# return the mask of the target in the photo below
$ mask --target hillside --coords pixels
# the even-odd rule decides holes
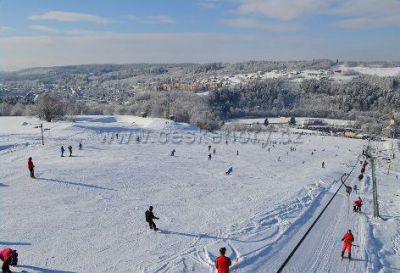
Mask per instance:
[[[0,205],[3,217],[0,230],[0,246],[8,246],[18,249],[20,256],[20,265],[14,272],[95,272],[209,272],[220,247],[227,246],[229,255],[242,272],[274,272],[323,206],[340,185],[339,177],[356,166],[356,171],[349,179],[349,184],[357,183],[358,159],[366,141],[305,134],[291,144],[287,142],[291,137],[274,134],[267,145],[262,137],[245,145],[243,135],[230,135],[215,143],[216,134],[205,134],[192,126],[159,119],[146,119],[128,116],[79,116],[73,122],[63,121],[45,124],[45,146],[40,145],[39,129],[32,127],[39,122],[35,118],[19,117],[0,117],[0,189],[1,193]],[[332,208],[328,210],[310,241],[306,241],[306,251],[292,260],[287,272],[294,272],[290,267],[302,269],[298,272],[324,272],[328,267],[338,272],[388,272],[385,268],[398,266],[398,219],[391,216],[387,222],[371,221],[371,193],[369,172],[367,178],[360,182],[360,194],[365,200],[365,214],[353,216],[350,211],[352,201],[357,195],[353,194],[348,199],[342,189]],[[350,227],[354,229],[360,249],[354,250],[354,262],[339,261],[341,235]],[[397,188],[381,186],[379,192],[382,197],[383,214],[395,213],[389,205]],[[149,231],[143,215],[150,204],[154,206],[160,232]],[[30,179],[25,166],[28,156],[34,157],[37,179]],[[73,157],[60,157],[60,145],[73,145]],[[389,255],[380,245],[389,246],[394,243],[394,249]],[[208,160],[208,145],[217,152]],[[231,175],[224,174],[230,165],[234,168]],[[324,238],[317,235],[328,228],[333,232],[325,232]],[[84,145],[82,151],[76,147],[80,142]],[[176,150],[175,156],[169,156],[172,149]],[[315,245],[324,246],[321,253]],[[391,178],[399,171],[396,166]],[[313,265],[309,267],[310,259],[314,259]],[[327,165],[321,169],[322,160]],[[378,233],[386,229],[384,236]]]

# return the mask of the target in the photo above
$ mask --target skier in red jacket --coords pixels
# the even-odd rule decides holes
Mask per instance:
[[[34,171],[34,167],[35,167],[32,160],[32,157],[29,157],[28,160],[28,168],[30,172],[30,176],[31,178],[35,178]]]
[[[216,259],[215,264],[216,267],[218,271],[218,273],[229,273],[229,266],[231,266],[231,260],[227,257],[225,256],[226,250],[226,248],[224,247],[220,249],[220,256]]]
[[[18,262],[18,254],[16,250],[12,250],[11,248],[3,248],[1,249],[0,250],[0,260],[3,261],[2,269],[2,273],[12,273],[9,267],[10,266],[16,266]]]
[[[356,212],[361,212],[361,208],[363,204],[363,201],[359,196],[358,199],[354,202],[356,207]]]
[[[347,230],[349,231],[344,235],[343,239],[342,237],[343,245],[341,255],[342,259],[346,250],[347,250],[348,254],[348,258],[351,259],[351,250],[352,244],[354,241],[354,237],[351,230]]]

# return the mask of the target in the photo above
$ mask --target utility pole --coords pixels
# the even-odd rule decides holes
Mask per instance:
[[[375,162],[376,156],[371,155],[370,146],[368,146],[367,151],[367,157],[369,157],[371,161],[372,171],[372,175],[373,193],[373,216],[376,217],[380,217],[379,214],[379,207],[377,190],[377,186],[376,177]]]
[[[166,107],[165,118],[168,119],[169,119],[170,113],[170,93],[169,95],[168,91],[166,91]]]
[[[44,144],[44,131],[51,130],[47,128],[43,128],[43,123],[40,124],[40,125],[33,127],[36,128],[40,128],[41,130],[41,142],[43,146]]]

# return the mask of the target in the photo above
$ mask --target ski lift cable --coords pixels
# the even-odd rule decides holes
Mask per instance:
[[[284,261],[277,271],[277,273],[281,273],[286,266],[290,260],[294,255],[305,239],[326,210],[329,206],[340,190],[345,183],[352,173],[358,164],[359,160],[361,156],[359,156],[358,155],[356,164],[354,165],[349,173],[350,174],[343,174],[341,178],[341,184],[339,187],[316,218],[297,244],[288,256]]]

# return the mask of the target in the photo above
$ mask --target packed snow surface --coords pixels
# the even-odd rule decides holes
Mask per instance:
[[[391,221],[371,222],[370,172],[362,182],[357,181],[360,154],[367,142],[359,140],[313,135],[302,135],[292,139],[279,133],[269,136],[273,143],[266,143],[267,136],[259,135],[255,141],[252,135],[223,135],[222,141],[217,134],[207,134],[190,125],[159,119],[149,119],[127,116],[81,116],[73,120],[44,123],[44,145],[40,144],[40,129],[35,127],[40,123],[37,119],[25,117],[0,117],[0,212],[0,247],[8,246],[19,251],[19,267],[13,268],[15,272],[45,272],[49,273],[86,272],[215,272],[212,266],[220,247],[227,247],[227,254],[233,261],[232,272],[275,272],[290,252],[319,212],[340,186],[339,180],[342,174],[354,170],[347,180],[349,184],[359,183],[361,196],[366,199],[366,214],[355,215],[350,211],[355,194],[348,197],[342,188],[302,246],[289,263],[284,272],[392,272],[399,269],[399,228],[398,207],[383,206],[385,213],[392,215]],[[339,256],[341,244],[340,240],[348,228],[353,228],[359,249],[354,249],[354,261],[341,260]],[[159,232],[150,231],[143,214],[149,205],[153,205]],[[36,179],[29,178],[26,162],[31,155],[36,166]],[[383,193],[395,201],[390,191],[399,183],[394,173]],[[73,145],[73,156],[60,157],[60,146]],[[390,250],[382,250],[381,240],[390,240]],[[390,232],[382,235],[378,233],[386,224],[390,224]],[[211,145],[212,160],[208,160],[208,145]],[[231,165],[234,169],[231,175],[224,174]],[[172,148],[176,150],[175,156],[170,156]],[[84,149],[77,149],[80,142]],[[324,160],[326,168],[320,168]]]

